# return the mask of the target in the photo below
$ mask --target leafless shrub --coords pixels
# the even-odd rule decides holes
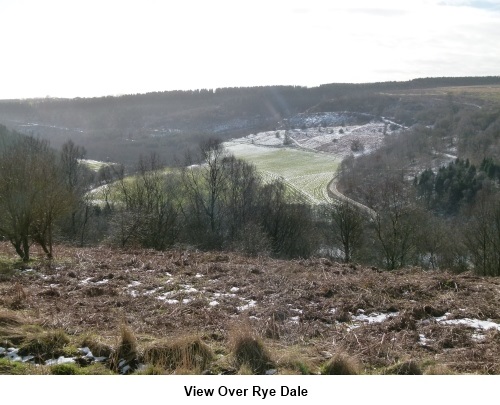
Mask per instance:
[[[471,331],[467,328],[463,326],[449,326],[441,328],[437,343],[437,347],[444,349],[459,348],[468,347],[475,344],[471,338]]]
[[[266,323],[265,328],[265,336],[270,339],[274,339],[279,340],[280,338],[280,327],[277,320],[273,315],[272,317],[270,317]]]
[[[394,318],[390,322],[389,320],[388,330],[392,331],[411,330],[416,330],[416,321],[413,315],[413,311],[404,311]]]

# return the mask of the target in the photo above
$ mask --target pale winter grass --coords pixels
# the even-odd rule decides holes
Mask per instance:
[[[450,373],[470,373],[495,374],[500,372],[496,359],[500,356],[500,332],[497,328],[479,329],[480,323],[452,324],[447,321],[464,319],[490,321],[489,325],[500,324],[500,308],[496,294],[500,286],[499,279],[410,268],[390,272],[354,265],[344,265],[324,259],[295,260],[289,261],[221,252],[202,253],[192,249],[161,252],[146,250],[124,250],[104,248],[73,248],[56,246],[57,258],[49,264],[36,261],[36,257],[43,254],[35,249],[32,269],[15,269],[15,275],[0,283],[0,347],[20,346],[36,336],[40,338],[56,331],[63,331],[70,340],[69,344],[62,343],[60,352],[67,355],[78,347],[89,347],[95,355],[109,356],[111,352],[141,360],[147,348],[159,341],[163,345],[196,337],[214,353],[215,359],[201,366],[188,362],[175,368],[175,372],[237,373],[244,361],[236,360],[233,326],[235,322],[247,323],[247,337],[258,353],[271,353],[267,367],[249,366],[260,373],[265,367],[276,368],[278,373],[319,373],[322,366],[338,352],[353,354],[367,372],[379,374],[406,359],[414,361],[424,373],[438,373],[428,366],[430,360],[438,359],[436,366],[445,366]],[[6,243],[0,243],[0,255],[15,258],[15,253]],[[56,354],[59,348],[39,351],[42,358],[46,352]],[[130,333],[120,331],[120,325],[127,325]]]

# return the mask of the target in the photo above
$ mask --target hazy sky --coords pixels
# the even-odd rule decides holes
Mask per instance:
[[[0,99],[39,97],[86,97],[170,90],[283,84],[312,86],[336,82],[366,82],[410,79],[419,77],[500,75],[500,0],[275,0],[0,0]]]

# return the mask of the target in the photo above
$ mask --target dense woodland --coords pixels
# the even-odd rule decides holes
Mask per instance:
[[[84,246],[104,243],[122,247],[139,246],[161,250],[175,246],[212,250],[235,250],[250,255],[268,255],[287,258],[303,258],[319,255],[391,269],[412,265],[461,271],[472,268],[481,275],[500,275],[500,106],[494,102],[455,93],[437,97],[422,90],[445,86],[488,85],[500,83],[500,78],[445,78],[361,85],[332,84],[311,89],[296,87],[273,87],[172,92],[93,99],[1,101],[0,118],[11,128],[32,130],[28,137],[4,126],[0,126],[0,237],[10,241],[21,258],[28,262],[30,246],[36,242],[51,258],[55,241]],[[323,111],[352,111],[387,117],[406,127],[398,136],[388,137],[380,149],[356,158],[348,156],[341,165],[338,189],[367,208],[363,210],[346,202],[314,207],[289,199],[284,183],[263,184],[254,167],[227,154],[221,144],[223,140],[263,129],[286,128],[297,114]],[[95,174],[78,162],[85,157],[121,163],[104,167]],[[104,199],[96,203],[92,189],[99,187]],[[45,139],[50,132],[50,144]]]

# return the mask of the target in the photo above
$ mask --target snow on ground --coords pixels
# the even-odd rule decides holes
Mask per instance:
[[[447,325],[464,325],[471,328],[475,329],[478,331],[482,331],[492,329],[496,329],[500,332],[500,325],[496,323],[489,320],[482,320],[466,318],[458,319],[453,319],[447,320],[446,315],[443,317],[435,319],[440,323]]]
[[[427,346],[428,344],[432,342],[432,340],[427,338],[426,338],[424,334],[419,334],[419,344],[423,346]]]
[[[484,335],[479,332],[494,328],[500,331],[500,325],[489,320],[485,321],[474,319],[465,318],[448,320],[449,312],[445,316],[433,318],[436,322],[448,325],[465,325],[476,330],[472,335],[473,340],[479,340],[484,339]],[[383,312],[373,312],[366,315],[364,310],[358,309],[356,315],[351,315],[351,321],[348,325],[348,330],[352,330],[360,327],[364,324],[372,324],[385,322],[398,316],[400,312],[381,313]],[[0,346],[0,357],[4,357],[13,361],[26,362],[31,362],[34,356],[26,356],[22,357],[17,354],[19,349],[12,348],[6,349]],[[168,305],[185,305],[191,302],[192,298],[177,299],[167,298],[178,291],[170,291],[156,297]],[[238,298],[244,304],[235,307],[240,312],[248,310],[257,306],[257,301],[252,299]],[[215,297],[220,299],[226,297],[233,298],[237,298],[235,293],[241,290],[237,287],[233,287],[229,290],[233,293],[222,293],[220,292],[210,293],[203,291],[203,295],[211,294]],[[61,356],[57,359],[46,360],[45,364],[50,365],[68,363],[75,363],[75,358]],[[291,311],[299,315],[288,317],[288,323],[293,324],[299,324],[303,310],[294,306]],[[93,361],[97,362],[107,360],[103,357],[94,357],[89,348],[79,348],[79,351],[86,357]],[[430,339],[426,338],[424,334],[419,334],[419,344],[425,346],[433,341]],[[193,293],[198,291],[188,284],[181,284],[182,291]],[[221,305],[217,299],[207,300],[207,307],[212,308]],[[140,286],[139,282],[132,282],[127,288]],[[333,308],[329,311],[333,314],[337,311]],[[293,304],[288,304],[291,308]]]
[[[497,323],[490,320],[483,320],[467,318],[447,319],[451,314],[447,313],[440,317],[436,317],[432,318],[435,322],[446,325],[462,325],[475,330],[472,334],[472,338],[477,341],[484,339],[485,337],[481,332],[492,329],[500,330],[500,324]],[[399,315],[399,312],[386,313],[374,312],[366,315],[362,309],[358,309],[357,315],[351,317],[353,324],[351,324],[350,329],[356,328],[360,326],[359,322],[367,323],[368,324],[385,322]],[[431,339],[426,338],[424,334],[419,334],[419,343],[424,346],[430,343]],[[333,309],[329,312],[335,313],[335,309]]]
[[[500,330],[500,325],[490,320],[483,320],[467,318],[447,319],[450,313],[446,313],[444,316],[432,318],[437,322],[441,324],[448,325],[463,325],[474,330],[471,335],[472,340],[477,341],[485,340],[485,336],[482,332],[492,329]],[[432,342],[432,339],[426,338],[424,334],[419,334],[419,345],[425,346]]]
[[[238,311],[244,311],[251,308],[256,306],[257,302],[254,300],[245,300],[247,304],[237,307]]]
[[[350,120],[340,119],[336,119],[330,122],[337,125],[325,126],[318,125],[322,120],[315,115],[316,120],[308,121],[307,117],[303,117],[302,125],[287,130],[267,131],[232,140],[227,145],[233,147],[239,144],[270,147],[282,147],[287,146],[298,147],[314,151],[321,151],[343,157],[352,154],[358,154],[368,153],[379,148],[385,137],[402,128],[391,121],[385,120],[373,120],[362,125],[357,124],[351,119],[351,124],[345,125]],[[352,150],[353,142],[357,142],[362,147],[358,150]]]
[[[45,365],[49,366],[52,365],[60,364],[75,363],[75,360],[76,359],[67,357],[61,356],[57,359],[50,359],[45,362]]]
[[[329,112],[331,113],[300,114],[287,122],[279,130],[263,132],[236,139],[225,143],[226,148],[238,158],[244,159],[254,164],[266,182],[279,178],[292,190],[292,194],[313,205],[318,205],[331,202],[331,197],[327,189],[335,177],[338,165],[347,155],[356,157],[371,153],[380,148],[387,138],[408,128],[385,117],[377,117],[366,114]],[[450,148],[443,152],[436,152],[435,157],[420,165],[415,165],[407,174],[407,179],[411,180],[426,167],[439,167],[448,163],[456,158],[456,149]],[[314,162],[318,159],[325,160],[321,166]],[[343,198],[338,192],[336,198]],[[326,158],[335,160],[329,163]]]
[[[371,324],[372,323],[380,323],[395,317],[400,314],[398,312],[388,313],[378,313],[376,312],[368,314],[370,315],[365,315],[363,310],[358,310],[359,314],[357,315],[352,317],[353,320],[367,323]]]
[[[104,162],[95,160],[87,159],[78,159],[78,162],[82,164],[88,168],[89,169],[96,172],[100,169],[104,167],[111,166],[115,165],[115,163]]]
[[[244,138],[248,143],[265,146],[282,146],[284,142],[285,131],[268,131],[249,135]]]
[[[305,147],[333,154],[340,157],[344,157],[351,154],[358,155],[369,153],[379,148],[384,141],[385,137],[392,133],[383,122],[370,122],[369,124],[329,128],[313,128],[308,130],[307,135],[308,139],[298,142]],[[358,147],[354,147],[357,143]]]

